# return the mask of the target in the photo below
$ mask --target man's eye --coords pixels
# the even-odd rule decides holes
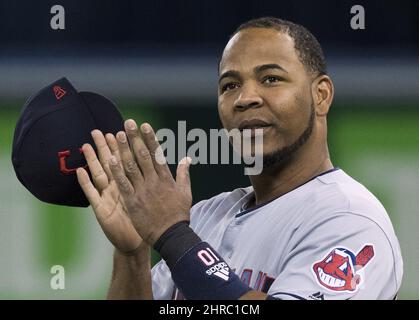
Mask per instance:
[[[238,83],[228,83],[224,85],[223,84],[221,91],[223,92],[232,90],[238,87],[239,86]]]
[[[263,83],[272,83],[277,82],[283,80],[279,77],[275,76],[268,76],[263,79]]]

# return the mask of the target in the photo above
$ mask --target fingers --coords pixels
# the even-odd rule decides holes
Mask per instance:
[[[88,165],[94,184],[100,193],[108,184],[108,179],[107,175],[97,157],[95,152],[93,148],[90,144],[84,144],[82,147],[83,153]]]
[[[116,138],[122,165],[125,171],[126,175],[134,187],[136,187],[142,183],[144,179],[136,162],[131,152],[125,132],[121,131],[117,133]]]
[[[125,201],[130,200],[130,196],[134,193],[134,188],[129,180],[126,176],[123,169],[118,163],[115,157],[113,156],[112,156],[109,161],[109,166],[119,191],[124,199]]]
[[[115,137],[112,133],[107,133],[105,136],[106,141],[110,150],[111,154],[116,158],[117,162],[121,164],[121,158],[117,141]]]
[[[145,179],[156,178],[157,174],[153,164],[152,155],[142,139],[138,131],[138,128],[134,120],[130,119],[125,122],[125,129],[127,133],[129,141],[133,150],[135,156],[138,164]]]
[[[95,212],[98,207],[100,203],[101,198],[99,193],[91,182],[88,174],[86,170],[82,168],[78,168],[76,172],[78,181],[85,195],[92,207]]]
[[[176,184],[185,191],[190,191],[191,189],[190,177],[189,170],[192,159],[189,157],[184,157],[186,158],[182,158],[178,165],[176,175]]]
[[[111,152],[109,148],[106,140],[101,131],[96,129],[92,131],[91,135],[95,143],[100,162],[102,166],[109,178],[110,174],[110,168],[109,170],[108,160],[109,160],[111,156]]]
[[[144,141],[146,146],[150,152],[152,156],[153,163],[156,171],[160,177],[171,177],[171,173],[162,149],[154,132],[150,124],[146,123],[141,125],[141,130]]]

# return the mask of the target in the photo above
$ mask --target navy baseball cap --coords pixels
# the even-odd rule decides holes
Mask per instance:
[[[41,90],[30,98],[25,104],[22,110],[15,129],[12,150],[12,162],[17,178],[35,197],[42,201],[53,204],[80,207],[87,207],[89,203],[78,183],[76,173],[76,168],[86,166],[86,161],[81,151],[81,147],[85,142],[94,145],[90,132],[94,129],[98,129],[105,133],[116,133],[123,129],[123,119],[114,103],[101,95],[91,92],[78,92],[66,78],[61,78]]]

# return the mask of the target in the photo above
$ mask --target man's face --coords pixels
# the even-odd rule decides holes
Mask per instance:
[[[219,71],[218,107],[220,118],[224,127],[228,130],[235,129],[262,127],[263,131],[263,156],[267,157],[280,154],[279,159],[289,156],[280,153],[292,153],[309,138],[313,125],[314,109],[311,88],[312,78],[298,58],[292,38],[285,34],[272,29],[252,28],[242,30],[231,39],[224,50]]]

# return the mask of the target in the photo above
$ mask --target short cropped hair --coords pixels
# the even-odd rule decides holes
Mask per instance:
[[[327,74],[327,68],[325,59],[322,48],[320,44],[313,34],[301,25],[285,20],[273,17],[262,17],[260,18],[250,20],[240,25],[231,36],[230,39],[240,31],[251,28],[259,28],[274,29],[280,32],[282,32],[290,36],[293,40],[295,49],[301,62],[306,68],[310,72],[317,76]]]

